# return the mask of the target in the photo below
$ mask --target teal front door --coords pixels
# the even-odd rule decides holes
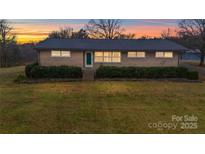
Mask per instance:
[[[93,61],[92,63],[93,56],[92,52],[85,52],[85,67],[92,67],[93,65]]]

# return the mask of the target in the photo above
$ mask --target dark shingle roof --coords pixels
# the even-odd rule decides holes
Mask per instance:
[[[152,51],[157,50],[166,50],[179,51],[183,51],[188,50],[188,49],[174,42],[168,40],[156,39],[149,40],[131,39],[118,40],[100,39],[53,39],[49,38],[41,42],[36,45],[36,49],[42,50],[45,49],[60,49],[79,50],[122,50],[120,51],[127,50],[148,50]]]

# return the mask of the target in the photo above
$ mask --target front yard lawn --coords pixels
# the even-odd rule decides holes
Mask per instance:
[[[0,133],[205,133],[205,83],[186,83],[150,81],[139,82],[135,81],[104,81],[82,82],[41,83],[37,84],[18,84],[13,82],[17,75],[24,72],[24,67],[0,68]],[[193,115],[198,117],[198,128],[194,129],[181,129],[179,122],[176,129],[165,129],[150,128],[149,123],[172,123],[172,115],[182,116],[187,115]]]

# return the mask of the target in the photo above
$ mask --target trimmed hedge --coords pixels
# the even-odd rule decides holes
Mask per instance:
[[[106,66],[100,66],[96,71],[96,77],[99,78],[140,78],[138,79],[144,78],[151,79],[170,78],[185,78],[193,80],[197,80],[198,78],[198,72],[189,72],[187,68],[179,67],[124,67]]]
[[[34,64],[36,65],[32,64],[34,65],[27,65],[25,71],[28,78],[81,78],[82,76],[82,69],[80,67],[70,66],[41,66]]]
[[[198,80],[199,78],[198,72],[194,71],[189,71],[187,77],[187,79],[194,80]]]

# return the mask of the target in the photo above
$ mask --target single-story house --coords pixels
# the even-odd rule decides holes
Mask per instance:
[[[141,40],[139,39],[122,39],[118,40],[102,39],[57,39],[49,38],[35,45],[38,52],[38,61],[40,65],[45,66],[58,66],[63,65],[78,66],[84,68],[91,68],[95,69],[101,65],[114,66],[134,66],[145,67],[160,66],[164,67],[171,66],[178,66],[179,62],[182,52],[187,51],[188,49],[174,42],[168,40],[158,39]]]

